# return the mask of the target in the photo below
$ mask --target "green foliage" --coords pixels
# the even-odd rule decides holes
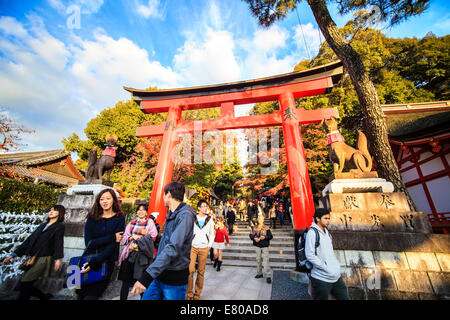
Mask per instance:
[[[450,34],[439,38],[432,34],[421,39],[412,38],[398,39],[387,39],[387,45],[392,55],[390,61],[391,67],[396,69],[401,77],[413,82],[416,87],[430,91],[440,100],[450,100]]]
[[[153,137],[146,139],[138,144],[133,154],[128,160],[117,166],[114,168],[111,178],[119,182],[122,191],[129,197],[133,197],[148,198],[152,189],[154,180],[154,176],[156,169],[161,142],[161,137]]]
[[[41,184],[35,184],[31,182],[21,181],[4,177],[0,177],[0,210],[5,212],[18,213],[28,213],[36,210],[39,213],[43,213],[57,203],[58,197],[64,193],[62,190],[54,189],[49,186]]]
[[[420,14],[427,8],[429,0],[335,0],[325,2],[328,3],[333,2],[338,4],[339,14],[346,14],[350,12],[367,8],[373,5],[379,6],[382,19],[388,21],[392,25],[398,24],[412,16]],[[297,5],[302,0],[244,0],[249,4],[251,12],[258,20],[261,26],[268,27],[277,21],[285,18],[289,12],[295,9]],[[308,0],[308,4],[313,1]]]
[[[133,207],[132,203],[122,202],[121,205],[122,210],[126,213],[126,224],[127,224],[137,217],[136,213],[136,209],[137,208]]]
[[[221,199],[231,198],[233,194],[233,185],[236,180],[243,178],[241,166],[237,163],[232,164],[227,164],[223,165],[216,179],[217,182],[215,183],[214,190],[215,194]]]
[[[120,163],[127,160],[133,153],[136,146],[142,139],[136,137],[136,129],[144,123],[159,124],[165,120],[165,114],[157,114],[145,115],[139,108],[139,106],[132,100],[124,102],[120,101],[112,108],[107,108],[101,111],[99,115],[89,121],[85,129],[85,133],[88,139],[87,141],[82,141],[74,132],[69,138],[64,138],[62,142],[68,151],[77,152],[79,157],[84,160],[87,160],[90,151],[95,145],[98,149],[98,157],[104,149],[106,134],[117,134],[118,140],[116,154],[116,163]]]

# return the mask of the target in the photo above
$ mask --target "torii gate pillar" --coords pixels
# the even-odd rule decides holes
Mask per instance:
[[[149,214],[155,211],[159,213],[157,220],[161,225],[165,221],[166,215],[166,208],[163,200],[164,192],[164,186],[170,183],[172,178],[174,165],[172,157],[172,151],[178,142],[176,138],[177,134],[175,131],[176,125],[181,118],[181,106],[175,105],[169,108],[159,156],[159,160],[157,165],[153,188],[149,205]]]
[[[312,221],[312,217],[315,209],[312,194],[309,176],[306,162],[301,134],[298,120],[296,116],[296,107],[294,97],[291,92],[286,92],[281,95],[279,100],[282,113],[284,116],[282,124],[287,161],[291,199],[291,203],[293,212],[294,225],[296,229],[309,227]]]

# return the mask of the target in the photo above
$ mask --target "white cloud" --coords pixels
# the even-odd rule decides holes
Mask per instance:
[[[62,14],[66,14],[67,9],[72,6],[76,6],[80,8],[82,14],[92,14],[97,13],[102,6],[105,0],[48,0],[49,5],[57,10]]]
[[[291,54],[287,52],[288,48],[287,42],[290,37],[289,31],[281,27],[275,25],[268,29],[259,29],[255,31],[252,39],[242,39],[239,41],[240,45],[246,52],[246,57],[244,61],[245,73],[248,79],[253,78],[257,78],[292,72],[293,68],[298,61],[296,53]]]
[[[164,14],[164,10],[165,9],[161,8],[159,0],[148,0],[148,5],[145,5],[137,3],[136,4],[137,9],[136,9],[138,14],[146,19],[151,18],[163,18]]]
[[[310,22],[305,25],[299,25],[295,27],[295,32],[294,39],[296,43],[299,50],[300,56],[301,54],[301,59],[308,59],[312,58],[317,54],[320,47],[320,40],[324,41],[324,36],[320,33],[319,29],[315,28]]]
[[[85,40],[75,36],[70,40],[71,44],[64,43],[48,33],[45,27],[37,17],[29,17],[32,26],[28,27],[12,18],[4,17],[0,18],[0,91],[0,106],[7,109],[22,124],[31,129],[36,129],[36,133],[23,140],[28,144],[27,151],[62,147],[61,139],[75,132],[82,137],[86,123],[105,107],[112,106],[120,100],[130,100],[130,94],[124,90],[123,86],[142,88],[156,85],[161,88],[178,86],[181,77],[169,68],[164,67],[157,61],[151,61],[146,51],[127,38],[114,39],[100,31],[95,32],[92,40]],[[11,26],[17,27],[15,33]]]
[[[191,85],[202,85],[235,81],[240,80],[240,69],[233,51],[234,45],[233,35],[227,31],[218,31],[207,29],[203,39],[196,39],[194,38],[186,40],[183,47],[179,48],[174,58],[174,68],[178,73],[183,75],[184,80]]]
[[[78,46],[73,49],[74,55],[74,62],[72,66],[71,71],[76,80],[78,89],[84,97],[89,97],[92,102],[96,105],[107,102],[110,104],[117,102],[117,97],[129,98],[129,93],[124,91],[122,86],[126,86],[138,88],[144,88],[156,85],[160,88],[177,86],[180,77],[173,71],[169,68],[165,68],[157,61],[150,61],[146,50],[140,48],[129,39],[123,38],[116,40],[103,33],[95,32],[93,41],[81,41]]]
[[[20,38],[26,37],[27,33],[20,23],[14,18],[12,17],[7,17],[3,16],[5,17],[0,17],[0,31],[2,31],[5,35],[9,35],[14,36]]]

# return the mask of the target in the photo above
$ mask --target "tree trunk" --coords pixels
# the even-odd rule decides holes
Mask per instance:
[[[328,9],[324,0],[307,0],[307,1],[324,36],[328,44],[340,59],[347,70],[350,76],[358,97],[364,118],[364,131],[368,139],[370,151],[376,162],[379,175],[383,178],[393,183],[396,190],[405,193],[411,209],[416,212],[417,210],[402,180],[394,157],[388,139],[387,129],[384,117],[378,98],[376,90],[366,71],[359,55],[342,35],[335,24],[330,15]]]

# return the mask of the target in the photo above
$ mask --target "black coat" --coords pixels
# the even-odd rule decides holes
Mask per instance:
[[[234,224],[235,222],[235,210],[233,209],[229,209],[228,212],[227,216],[227,220],[228,224]]]
[[[253,239],[256,237],[259,238],[260,234],[259,233],[255,235],[252,233],[250,233],[250,238],[253,242],[253,245],[260,248],[268,247],[270,244],[270,240],[274,239],[273,238],[273,236],[269,228],[266,232],[266,235],[264,240],[259,240],[261,241],[257,242]]]
[[[247,215],[250,217],[256,216],[258,214],[258,210],[256,205],[253,204],[252,206],[248,205],[247,208]]]
[[[84,230],[84,237],[86,248],[85,254],[90,255],[96,255],[89,263],[93,270],[98,270],[103,262],[107,261],[111,264],[118,259],[120,244],[116,240],[116,233],[125,231],[125,216],[115,216],[110,218],[100,218],[98,222],[91,219],[87,219]]]
[[[64,256],[63,250],[64,246],[64,236],[65,226],[60,222],[55,222],[44,231],[43,230],[48,222],[46,222],[38,226],[38,227],[14,252],[16,255],[21,256],[25,255],[34,256],[39,250],[38,257],[52,256],[55,260],[62,259]]]

